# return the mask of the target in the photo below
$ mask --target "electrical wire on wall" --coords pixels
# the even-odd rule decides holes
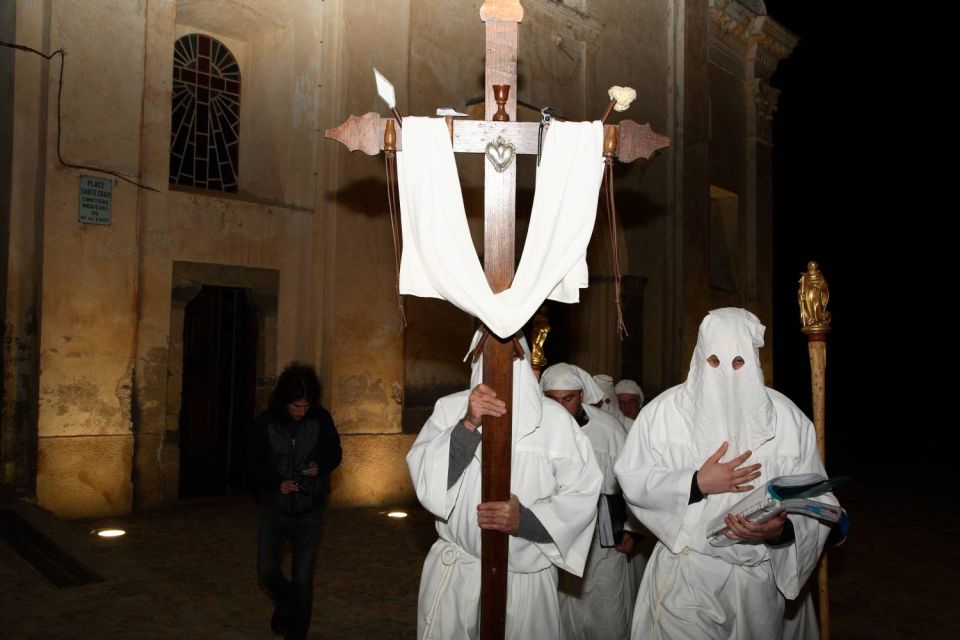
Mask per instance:
[[[0,41],[0,46],[21,50],[41,56],[47,60],[51,60],[55,56],[59,55],[61,60],[58,85],[57,100],[57,157],[60,163],[69,168],[93,171],[108,174],[135,186],[159,193],[159,190],[141,183],[132,178],[111,170],[85,165],[71,163],[64,160],[61,151],[61,107],[65,57],[66,53],[62,48],[47,54],[27,46],[8,42]]]

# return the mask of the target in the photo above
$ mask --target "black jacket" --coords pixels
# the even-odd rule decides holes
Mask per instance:
[[[258,492],[263,505],[288,514],[299,514],[321,507],[324,503],[329,473],[340,464],[342,457],[339,436],[329,413],[320,406],[310,409],[301,421],[295,422],[287,416],[285,420],[278,420],[269,410],[262,413],[256,420],[253,431],[253,454]],[[283,480],[292,480],[298,483],[303,489],[285,495],[280,492],[280,486]],[[303,471],[309,468],[309,461],[315,461],[320,469],[317,477],[302,476]]]

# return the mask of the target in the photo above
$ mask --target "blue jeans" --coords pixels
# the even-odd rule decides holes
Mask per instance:
[[[320,537],[320,527],[323,509],[317,509],[298,515],[288,515],[264,505],[259,514],[258,556],[258,578],[269,592],[282,616],[288,620],[285,638],[292,640],[305,640],[310,623],[312,605],[314,560]],[[288,582],[281,570],[281,561],[283,550],[288,540],[291,540],[291,577]]]

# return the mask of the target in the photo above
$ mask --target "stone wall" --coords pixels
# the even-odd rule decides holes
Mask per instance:
[[[177,500],[182,320],[189,292],[204,284],[240,287],[264,298],[257,363],[261,407],[278,370],[292,358],[314,363],[326,381],[324,398],[342,434],[346,462],[334,475],[334,505],[407,503],[414,499],[403,458],[434,397],[465,385],[468,370],[461,360],[474,325],[471,318],[441,301],[407,300],[409,328],[400,334],[383,158],[348,152],[321,134],[353,113],[387,112],[374,91],[371,67],[376,67],[396,84],[400,112],[427,116],[441,105],[482,114],[484,30],[475,0],[452,7],[446,0],[229,0],[69,3],[17,0],[0,30],[37,49],[65,48],[61,150],[66,160],[132,175],[150,190],[115,179],[109,227],[77,222],[78,175],[103,173],[66,167],[57,160],[58,64],[23,53],[0,52],[0,89],[12,86],[13,101],[0,112],[0,157],[12,158],[0,179],[0,201],[10,214],[3,226],[4,389],[0,445],[3,487],[36,496],[40,504],[64,516],[108,515],[155,507]],[[623,117],[649,123],[674,143],[651,161],[617,167],[619,253],[629,292],[627,311],[633,335],[620,344],[613,319],[610,231],[601,215],[588,254],[594,286],[565,314],[566,352],[581,365],[616,376],[628,367],[650,396],[683,379],[703,312],[718,304],[744,304],[770,322],[770,122],[777,103],[769,74],[796,41],[750,5],[726,1],[525,0],[518,63],[519,119],[536,120],[543,105],[570,119],[599,118],[606,105],[609,85],[635,86],[640,98]],[[172,56],[175,38],[191,31],[209,34],[233,48],[242,70],[239,194],[168,187]],[[711,286],[711,185],[715,194],[736,194],[734,208],[722,214],[737,229],[730,246],[734,289]],[[457,158],[475,246],[482,246],[482,157]],[[534,182],[533,158],[519,159],[517,238],[522,247]]]

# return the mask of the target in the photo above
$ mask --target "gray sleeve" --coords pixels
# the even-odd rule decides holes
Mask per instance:
[[[552,543],[553,540],[549,533],[533,511],[526,508],[521,503],[520,508],[520,522],[516,536],[538,543]]]
[[[472,459],[476,450],[482,439],[481,433],[475,430],[471,431],[464,426],[461,420],[451,430],[448,467],[447,488],[452,487],[457,481]]]

